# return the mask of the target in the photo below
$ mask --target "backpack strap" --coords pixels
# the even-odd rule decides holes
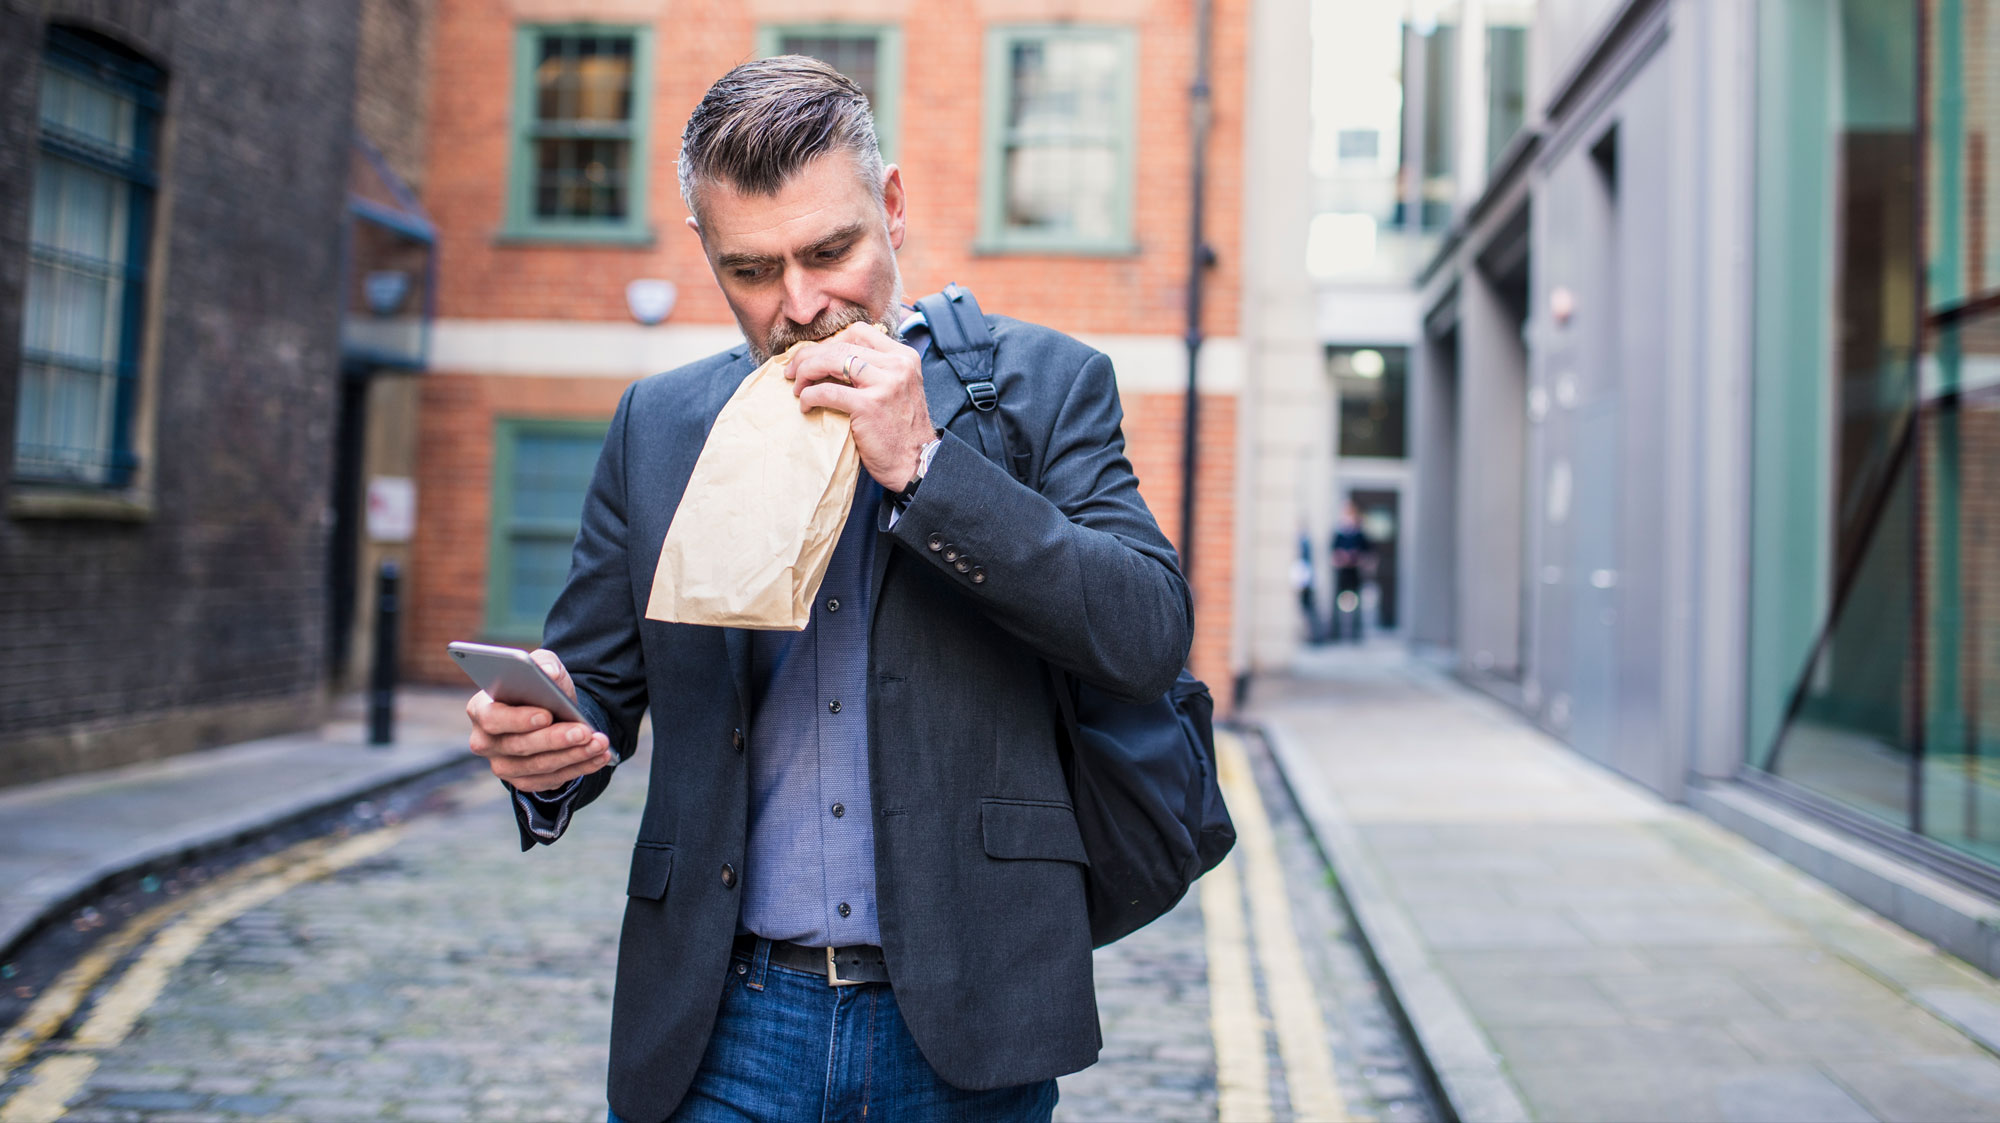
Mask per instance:
[[[999,391],[993,376],[995,345],[989,325],[971,292],[953,281],[942,291],[916,301],[932,333],[932,343],[964,385],[975,412],[983,454],[1030,486],[1028,456],[1014,453],[998,414]],[[1063,762],[1069,789],[1074,792],[1080,776],[1079,752],[1081,744],[1077,703],[1069,675],[1042,659],[1049,689],[1056,701],[1067,744]]]
[[[1014,461],[998,412],[999,392],[994,377],[994,343],[990,327],[971,292],[953,281],[942,291],[917,300],[917,308],[924,316],[935,347],[964,386],[974,410],[983,454],[1005,467]]]

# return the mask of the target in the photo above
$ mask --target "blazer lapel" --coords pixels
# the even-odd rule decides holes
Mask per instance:
[[[699,415],[702,419],[702,440],[695,445],[698,454],[722,409],[744,380],[756,367],[745,346],[731,352],[732,361],[717,374],[708,397],[701,403]],[[746,629],[720,628],[736,692],[740,722],[747,724],[752,705],[751,684],[750,634]]]

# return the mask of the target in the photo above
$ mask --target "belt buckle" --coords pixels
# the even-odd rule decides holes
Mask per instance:
[[[859,985],[863,980],[843,980],[838,975],[835,947],[829,946],[825,948],[827,959],[827,980],[829,986],[837,987]]]

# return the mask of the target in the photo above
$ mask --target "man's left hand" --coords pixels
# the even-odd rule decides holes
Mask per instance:
[[[919,353],[868,324],[855,324],[824,340],[798,349],[786,370],[803,410],[828,407],[849,414],[856,447],[865,470],[889,492],[900,492],[915,478],[921,451],[936,435],[928,410]]]

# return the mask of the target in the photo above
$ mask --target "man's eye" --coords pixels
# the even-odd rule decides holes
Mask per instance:
[[[761,267],[743,267],[733,270],[733,275],[739,280],[748,282],[758,280],[766,275],[766,270]]]
[[[833,262],[838,261],[847,256],[851,247],[845,246],[823,250],[818,255],[819,260],[823,262]]]

